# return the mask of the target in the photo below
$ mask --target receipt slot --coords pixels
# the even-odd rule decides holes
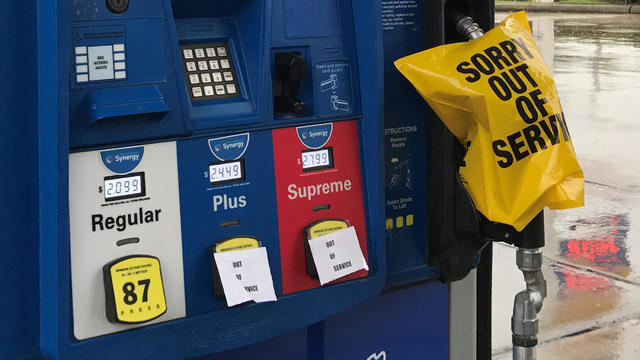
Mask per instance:
[[[231,350],[310,326],[376,296],[384,287],[386,271],[384,248],[382,182],[382,85],[381,13],[379,4],[356,0],[297,1],[291,0],[206,1],[202,0],[95,1],[40,0],[1,6],[0,19],[14,27],[0,35],[8,50],[0,69],[24,69],[21,77],[7,72],[0,91],[14,106],[0,106],[1,118],[22,120],[0,122],[0,155],[13,176],[2,177],[4,187],[11,190],[2,206],[1,229],[9,241],[0,261],[7,274],[19,269],[22,277],[0,282],[0,292],[20,295],[2,298],[2,328],[16,331],[0,333],[0,358],[123,359],[158,358],[195,358]],[[304,111],[275,112],[274,82],[292,81],[283,96],[304,102]],[[310,238],[303,232],[307,226],[326,219],[345,221],[349,227]],[[275,75],[277,54],[293,54],[298,74]],[[317,280],[308,274],[304,242],[308,242],[318,273]],[[229,239],[245,238],[259,241],[235,247]],[[336,268],[334,276],[324,277],[324,270]]]

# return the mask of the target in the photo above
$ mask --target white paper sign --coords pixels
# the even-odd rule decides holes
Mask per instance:
[[[214,258],[219,272],[227,303],[229,307],[249,301],[262,302],[277,301],[273,285],[270,268],[268,261],[267,252],[265,247],[260,247],[254,249],[242,250],[219,253],[214,253]]]
[[[310,249],[315,263],[321,285],[322,285],[362,269],[369,270],[368,266],[361,250],[356,233],[355,229],[352,225],[351,227],[333,232],[313,239],[309,240]]]

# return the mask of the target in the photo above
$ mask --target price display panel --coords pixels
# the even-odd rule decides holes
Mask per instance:
[[[133,173],[124,175],[109,176],[104,178],[104,191],[105,201],[112,201],[140,197],[146,195],[145,178],[144,172],[137,173]]]
[[[302,164],[302,168],[304,172],[333,168],[334,167],[333,148],[331,147],[315,150],[302,151],[301,156]]]
[[[212,186],[244,181],[246,178],[244,159],[230,161],[211,163],[209,167],[209,178]]]

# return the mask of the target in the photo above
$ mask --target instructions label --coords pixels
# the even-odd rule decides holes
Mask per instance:
[[[277,301],[273,284],[266,248],[261,247],[253,249],[232,251],[213,254],[223,287],[226,300],[229,307],[249,301],[262,302]]]
[[[351,113],[353,110],[353,106],[351,86],[351,75],[348,60],[336,60],[316,63],[315,68],[316,79],[318,79],[317,85],[319,88],[316,93],[318,94],[317,111],[320,116],[324,116]]]
[[[319,280],[322,285],[362,269],[369,270],[369,269],[359,244],[355,228],[352,226],[345,229],[336,231],[310,240],[308,241],[318,274]]]
[[[418,0],[390,0],[388,1],[382,1],[382,12],[383,30],[393,30],[398,27],[409,26],[416,26],[416,20],[418,16]]]

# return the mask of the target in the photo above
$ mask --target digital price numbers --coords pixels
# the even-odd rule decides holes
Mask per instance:
[[[310,171],[322,169],[333,168],[333,151],[331,147],[317,150],[304,151],[301,153],[302,161],[302,165],[303,171]]]
[[[245,171],[244,159],[236,160],[230,161],[210,164],[209,169],[209,177],[211,185],[217,185],[230,183],[234,182],[245,181]]]
[[[135,173],[124,175],[109,176],[104,178],[104,195],[106,201],[112,201],[143,196],[146,194],[145,185],[145,177],[143,172]]]

